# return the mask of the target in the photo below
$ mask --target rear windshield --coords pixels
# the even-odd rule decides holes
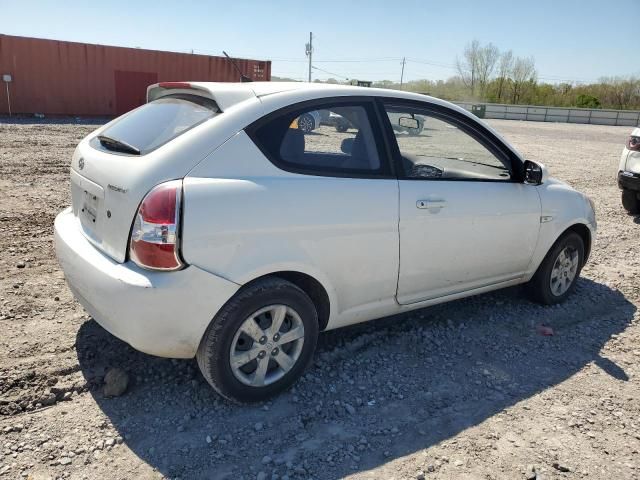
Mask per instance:
[[[104,148],[122,153],[133,153],[135,149],[141,154],[148,153],[175,138],[188,130],[213,117],[219,113],[219,109],[213,100],[193,95],[175,94],[158,99],[144,105],[118,120],[92,141],[95,148]],[[119,147],[123,145],[133,147],[132,152]]]

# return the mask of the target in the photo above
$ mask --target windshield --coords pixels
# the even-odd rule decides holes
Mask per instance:
[[[142,154],[147,153],[170,141],[186,131],[215,116],[220,111],[213,100],[193,95],[186,95],[176,94],[155,100],[143,106],[124,116],[102,132],[93,144],[97,148],[101,147],[118,152],[131,153],[119,147],[124,145],[137,150]]]

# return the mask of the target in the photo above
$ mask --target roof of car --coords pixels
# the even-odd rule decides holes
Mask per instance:
[[[293,91],[298,91],[308,93],[321,93],[328,96],[335,94],[341,96],[345,95],[364,96],[383,96],[409,98],[424,100],[428,98],[438,102],[442,101],[425,95],[397,90],[354,86],[347,85],[331,84],[308,82],[254,82],[236,83],[214,82],[191,82],[191,84],[207,90],[220,96],[225,94],[250,93],[258,97],[279,93]]]
[[[322,96],[343,96],[347,95],[360,96],[378,96],[421,100],[443,105],[453,106],[447,102],[425,95],[397,90],[330,84],[302,82],[247,82],[243,83],[225,82],[184,82],[189,84],[191,88],[208,92],[216,101],[219,106],[223,111],[232,106],[252,97],[262,97],[278,93],[291,92],[298,92],[302,95],[311,94],[318,94]],[[168,91],[161,84],[152,85],[148,89],[148,96],[149,100],[156,98],[159,93],[158,89],[162,91]]]
[[[189,82],[192,84],[209,90],[213,92],[226,91],[232,91],[236,92],[243,91],[250,92],[259,97],[276,93],[295,90],[314,91],[325,91],[334,89],[342,91],[351,91],[356,94],[379,89],[374,89],[344,85],[318,83],[300,82],[281,82],[260,81],[256,82],[246,82],[242,83],[226,82]]]

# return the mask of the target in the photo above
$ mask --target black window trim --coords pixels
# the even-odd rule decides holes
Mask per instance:
[[[333,96],[329,97],[322,97],[291,104],[273,111],[263,116],[243,129],[266,158],[276,167],[287,172],[305,175],[335,178],[384,179],[397,179],[392,152],[383,129],[382,119],[374,96]],[[306,168],[293,163],[283,161],[278,155],[273,155],[262,143],[256,134],[257,130],[277,117],[289,114],[295,111],[308,109],[319,110],[343,105],[348,106],[360,106],[364,108],[370,123],[381,167],[377,171],[365,170],[334,170],[324,167],[316,169]]]
[[[382,119],[385,136],[390,139],[391,156],[399,180],[439,181],[483,182],[516,183],[524,183],[524,162],[498,138],[481,124],[461,113],[447,107],[425,101],[414,100],[389,97],[378,97],[377,105]],[[449,178],[431,178],[409,177],[405,175],[402,167],[400,150],[385,107],[406,108],[424,111],[424,115],[432,117],[453,124],[477,141],[497,157],[503,159],[510,167],[511,179]]]

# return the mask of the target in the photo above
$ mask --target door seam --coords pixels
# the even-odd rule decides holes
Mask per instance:
[[[396,291],[394,297],[394,299],[397,305],[401,305],[398,299],[399,289],[399,284],[401,264],[401,233],[400,229],[401,215],[401,198],[400,183],[398,179],[396,179],[397,191],[397,251],[398,263],[396,279]]]

